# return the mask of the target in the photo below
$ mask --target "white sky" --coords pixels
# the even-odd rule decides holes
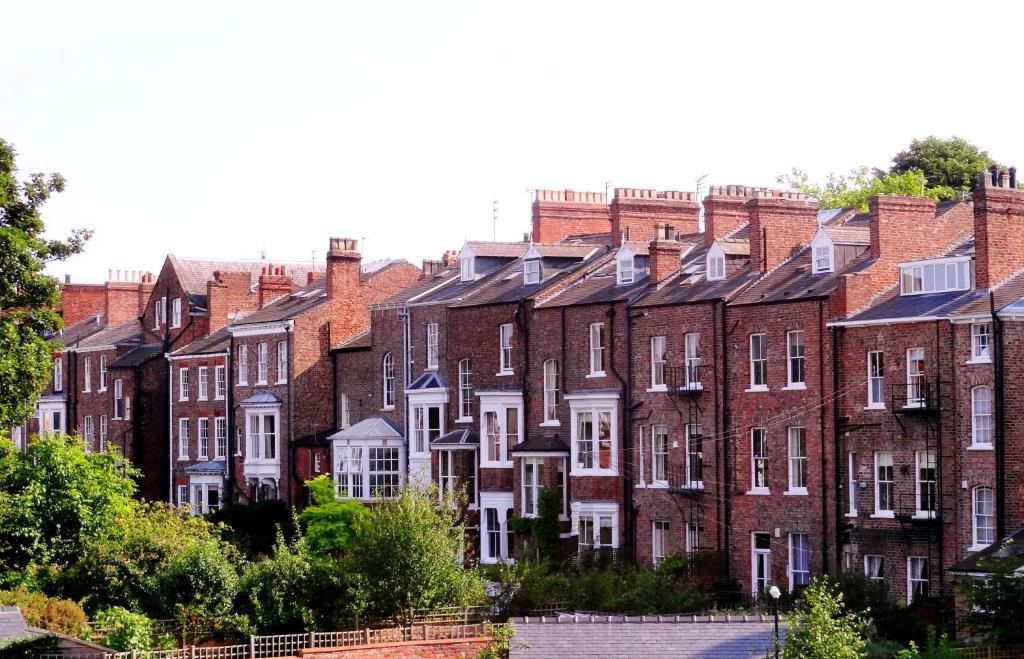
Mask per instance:
[[[711,184],[774,185],[776,175],[796,165],[819,176],[863,164],[881,166],[913,137],[961,135],[1010,165],[1024,152],[1018,51],[1024,8],[1012,2],[973,6],[964,2],[759,3],[435,2],[18,2],[2,8],[4,53],[0,60],[0,135],[17,146],[21,172],[61,171],[69,186],[43,213],[53,236],[74,226],[96,230],[87,252],[51,269],[76,281],[103,281],[108,268],[158,271],[165,253],[257,259],[263,249],[270,260],[322,258],[330,235],[366,238],[366,258],[435,258],[469,238],[491,238],[492,200],[499,200],[498,238],[514,239],[529,229],[529,188],[650,187],[693,191],[698,174],[707,172]]]

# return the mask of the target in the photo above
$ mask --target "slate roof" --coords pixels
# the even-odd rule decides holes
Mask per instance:
[[[82,340],[77,347],[82,348],[88,348],[123,345],[129,343],[141,343],[143,329],[138,319],[133,319],[117,325],[104,327],[101,331],[95,333]]]
[[[866,227],[854,226],[826,226],[821,228],[830,238],[835,244],[852,245],[870,245],[870,229]]]
[[[736,297],[733,301],[734,305],[765,303],[817,298],[827,296],[835,290],[842,275],[860,271],[865,269],[876,261],[866,249],[861,255],[852,259],[843,267],[834,272],[813,274],[811,270],[811,249],[805,246],[789,259],[759,279]]]
[[[750,243],[748,239],[734,238],[718,238],[717,242],[726,256],[749,256],[750,252]]]
[[[536,452],[569,453],[570,447],[557,435],[533,436],[509,449],[511,453]]]
[[[191,473],[224,473],[226,469],[224,461],[205,461],[185,468],[184,472]]]
[[[167,256],[171,262],[180,283],[187,294],[190,302],[194,306],[206,308],[207,283],[214,278],[214,272],[249,272],[251,283],[255,286],[262,269],[271,265],[278,266],[285,266],[287,275],[295,282],[300,285],[307,281],[308,272],[324,273],[326,265],[307,262],[252,260],[229,260],[182,257],[171,254]]]
[[[533,297],[571,273],[603,256],[607,252],[584,245],[582,256],[541,258],[541,280],[535,284],[526,284],[524,276],[524,260],[518,259],[483,277],[467,290],[461,300],[451,306],[475,306],[516,302]],[[592,254],[589,259],[582,258]]]
[[[17,606],[0,606],[0,646],[4,645],[6,641],[31,635],[31,629],[25,620]]]
[[[585,257],[596,249],[594,245],[590,244],[570,243],[544,244],[538,243],[531,246],[544,258],[568,258],[581,259]]]
[[[147,345],[142,345],[117,358],[109,367],[113,369],[124,368],[131,368],[139,366],[146,362],[163,354],[163,348],[162,344],[151,344]]]
[[[217,330],[211,334],[195,341],[172,353],[172,356],[180,356],[199,355],[219,353],[224,353],[228,351],[230,346],[230,333],[226,326]]]
[[[418,377],[408,386],[406,390],[444,389],[448,388],[448,384],[440,374],[434,371],[429,371],[423,373]]]
[[[576,616],[563,614],[554,618],[516,618],[511,621],[515,630],[510,649],[510,659],[543,658],[548,659],[657,657],[743,659],[768,656],[773,645],[773,622],[769,616],[662,616]],[[785,639],[785,627],[780,625],[780,636]]]
[[[349,350],[368,349],[372,347],[372,338],[370,329],[367,328],[350,337],[335,348],[333,349],[337,351]]]
[[[990,567],[983,564],[986,559],[1001,558],[1016,558],[1019,566],[1024,566],[1024,528],[1021,528],[999,542],[993,544],[956,563],[949,568],[950,572],[958,573],[983,574],[990,571]]]
[[[702,302],[720,299],[727,299],[757,278],[757,274],[746,270],[721,280],[707,281],[706,276],[706,257],[708,249],[702,245],[698,245],[683,255],[681,266],[679,272],[654,286],[650,286],[634,305],[639,307]],[[749,243],[743,242],[749,247]]]
[[[401,306],[418,297],[435,289],[459,282],[460,274],[458,268],[448,267],[430,276],[413,283],[385,300],[381,302],[371,305],[371,309],[378,309]]]
[[[431,448],[456,448],[471,449],[477,447],[480,443],[478,434],[472,430],[466,428],[453,430],[431,441]]]
[[[358,422],[329,436],[328,439],[334,440],[339,439],[378,439],[403,438],[404,434],[401,428],[389,419],[381,416],[373,416]]]
[[[46,337],[48,339],[54,339],[69,347],[76,347],[79,342],[89,336],[103,329],[106,325],[105,314],[99,314],[93,315],[65,327],[53,334]]]
[[[292,319],[313,308],[318,306],[327,300],[325,283],[321,281],[302,288],[279,299],[259,310],[253,312],[231,323],[231,327],[270,322],[274,322]]]
[[[817,220],[820,225],[841,226],[857,214],[857,208],[853,207],[846,207],[844,208],[820,209],[817,214]]]
[[[538,308],[545,308],[622,301],[628,299],[647,286],[649,279],[644,277],[630,284],[618,285],[616,276],[617,268],[613,254],[609,253],[594,261],[595,266],[585,275],[551,298],[537,305]]]
[[[517,258],[523,255],[529,247],[529,243],[523,242],[501,242],[479,241],[467,241],[466,245],[472,250],[474,256],[483,257],[496,257]]]
[[[268,405],[281,404],[283,400],[275,394],[270,392],[261,392],[241,401],[241,405]]]
[[[976,291],[962,291],[904,296],[899,296],[899,288],[895,287],[887,292],[871,307],[851,317],[846,321],[851,323],[892,319],[903,319],[943,317],[959,310],[965,305],[977,299],[983,299],[987,304],[987,295]]]

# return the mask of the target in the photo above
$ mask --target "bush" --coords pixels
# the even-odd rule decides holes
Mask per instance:
[[[842,593],[825,577],[814,579],[805,591],[805,600],[802,608],[787,616],[786,642],[783,648],[783,656],[787,659],[859,659],[866,644],[865,636],[869,627],[868,623],[858,616],[845,610]]]
[[[43,636],[18,640],[4,644],[0,643],[0,659],[37,659],[44,655],[50,655],[59,653],[59,638],[55,636]]]
[[[163,603],[163,614],[187,625],[196,625],[232,615],[232,606],[238,587],[238,574],[235,566],[240,563],[239,557],[228,544],[213,538],[204,538],[195,542],[170,558],[157,576],[158,592]]]
[[[0,605],[18,606],[27,623],[31,626],[66,635],[73,636],[81,635],[87,622],[87,616],[81,607],[74,601],[52,597],[39,593],[31,592],[21,587],[11,591],[0,591]]]
[[[369,509],[359,501],[351,500],[340,500],[336,497],[334,483],[330,476],[323,475],[305,483],[311,492],[315,504],[307,507],[299,516],[299,520],[304,526],[305,540],[309,549],[315,553],[339,555],[348,550],[354,539],[357,525],[369,514]]]
[[[145,615],[131,612],[121,607],[113,607],[97,613],[95,620],[100,631],[101,638],[99,642],[107,647],[119,651],[163,649],[170,649],[174,647],[174,637],[158,634],[153,621]]]
[[[879,640],[891,640],[903,646],[913,641],[919,644],[926,642],[927,625],[915,615],[915,610],[897,602],[893,602],[888,596],[886,583],[868,579],[862,572],[849,570],[838,574],[834,582],[843,594],[846,609],[870,621]]]
[[[292,508],[283,500],[266,500],[248,504],[244,504],[224,507],[209,515],[210,522],[222,526],[222,537],[234,545],[251,560],[273,554],[278,533],[282,534],[286,542],[292,542],[299,536]]]

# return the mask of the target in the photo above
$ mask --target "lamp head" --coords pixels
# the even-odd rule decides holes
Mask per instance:
[[[769,592],[770,596],[777,601],[781,596],[781,592],[777,586],[774,585],[770,587]]]

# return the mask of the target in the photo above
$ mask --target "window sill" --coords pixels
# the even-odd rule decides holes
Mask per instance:
[[[972,358],[964,363],[967,365],[974,365],[991,364],[992,362],[991,358]]]
[[[505,377],[514,375],[514,371],[512,370],[502,370],[495,374],[496,377]]]
[[[238,381],[236,382],[236,386],[248,386],[248,384],[247,380],[245,381]]]
[[[572,469],[568,475],[572,477],[591,477],[614,476],[618,476],[618,471],[615,469]]]
[[[223,401],[225,397],[223,396],[215,396],[214,399],[216,401]]]
[[[189,459],[190,458],[186,456],[184,457],[180,456],[176,459],[180,462],[187,462]]]
[[[976,552],[984,550],[991,546],[988,544],[974,544],[967,548],[967,551],[972,552]]]
[[[473,423],[473,417],[458,417],[460,418],[455,419],[454,423]]]
[[[107,388],[103,387],[105,388],[101,388],[97,389],[97,393],[103,393],[107,391]]]
[[[256,380],[258,381],[254,382],[254,386],[265,386],[269,383],[265,380]]]
[[[208,398],[207,397],[199,396],[201,397],[197,397],[197,401],[202,402],[204,402],[208,400]]]
[[[552,421],[545,421],[539,424],[538,423],[539,427],[548,428],[557,427],[561,427],[560,421],[556,420]]]
[[[885,411],[886,409],[885,404],[877,405],[869,404],[862,409],[868,411]]]
[[[844,514],[844,517],[849,518],[857,518],[858,514],[855,512],[848,512]]]
[[[277,380],[275,383],[275,384],[280,385],[287,384],[287,380]]]
[[[769,390],[768,385],[759,385],[753,386],[743,390],[747,393],[760,392],[768,392]]]
[[[783,493],[784,496],[808,496],[808,491],[805,487],[803,488],[793,488],[785,490]]]
[[[703,387],[702,383],[698,382],[693,382],[680,387],[678,387],[678,391],[702,391]]]
[[[766,496],[770,495],[770,489],[766,488],[753,488],[745,492],[746,495],[757,496]]]
[[[658,385],[647,388],[646,391],[648,393],[667,393],[668,389],[666,385]]]
[[[504,469],[506,468],[510,469],[514,466],[512,461],[499,462],[487,461],[482,461],[480,464],[480,468],[500,469]]]
[[[392,405],[390,406],[384,406],[379,410],[382,411],[394,411],[395,407],[396,406]]]
[[[894,519],[895,516],[893,511],[876,511],[870,515],[870,518],[875,519]]]
[[[912,519],[919,520],[925,520],[936,519],[936,511],[917,511],[912,515]]]
[[[187,398],[179,398],[177,402],[189,402],[189,399]]]
[[[792,384],[788,384],[780,389],[783,391],[802,390],[808,389],[806,383],[794,383]]]
[[[973,443],[967,447],[966,450],[971,451],[984,451],[982,452],[994,451],[994,446],[990,444],[973,444]]]
[[[669,489],[669,484],[664,481],[656,481],[654,482],[648,483],[644,486],[648,489]]]
[[[584,376],[588,379],[593,379],[607,377],[606,372],[602,371],[597,372],[591,372]]]

